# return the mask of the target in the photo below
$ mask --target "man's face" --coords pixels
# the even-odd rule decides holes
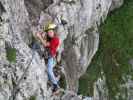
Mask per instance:
[[[53,30],[49,30],[48,32],[48,36],[51,38],[55,37],[54,36],[54,31]]]

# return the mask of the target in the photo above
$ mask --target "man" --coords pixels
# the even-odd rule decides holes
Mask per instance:
[[[59,86],[58,83],[57,77],[56,79],[54,72],[53,73],[53,69],[55,64],[54,60],[56,56],[57,50],[59,46],[60,42],[59,44],[59,36],[58,38],[57,34],[55,34],[54,30],[56,26],[55,24],[49,24],[48,27],[47,33],[46,33],[49,39],[51,40],[47,41],[46,37],[44,40],[44,36],[42,34],[38,33],[37,32],[37,36],[43,45],[45,47],[49,49],[49,54],[47,68],[48,66],[48,74],[49,78],[53,85],[53,93],[57,91]]]

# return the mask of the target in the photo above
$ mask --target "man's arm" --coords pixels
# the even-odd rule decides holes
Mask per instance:
[[[45,47],[47,47],[50,45],[49,41],[48,43],[46,39],[42,39],[44,38],[39,34],[37,34],[37,36],[41,42]]]
[[[50,43],[46,41],[46,40],[41,37],[40,40],[42,44],[46,47],[47,47],[51,44]]]

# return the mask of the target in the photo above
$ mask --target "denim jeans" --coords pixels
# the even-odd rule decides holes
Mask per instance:
[[[55,62],[53,57],[49,57],[48,60],[48,65],[47,63],[48,70],[48,74],[50,81],[54,84],[58,85],[58,81],[57,81],[53,71],[54,65],[55,67]]]

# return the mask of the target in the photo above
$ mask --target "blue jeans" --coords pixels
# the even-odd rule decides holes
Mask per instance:
[[[58,85],[58,82],[54,74],[53,69],[55,65],[55,62],[53,57],[49,57],[48,60],[48,65],[47,63],[48,71],[48,75],[50,80],[53,84]]]

